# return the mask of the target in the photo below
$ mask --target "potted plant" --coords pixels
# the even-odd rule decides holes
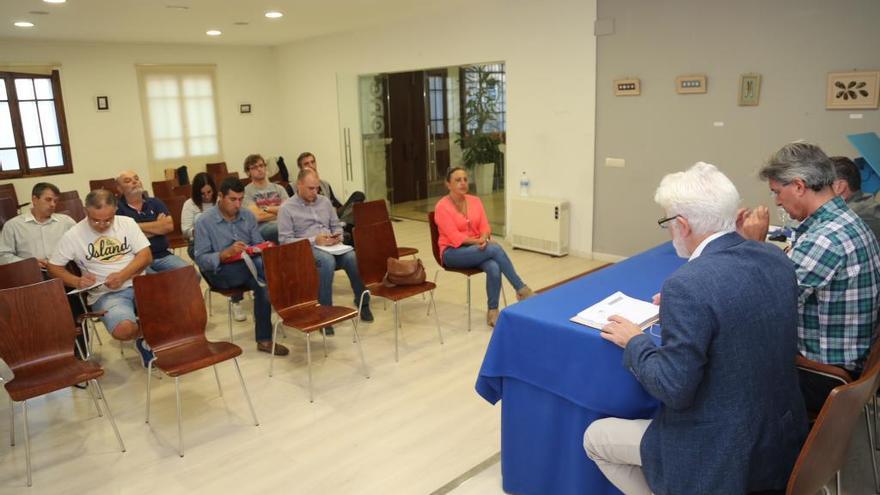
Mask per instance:
[[[498,80],[482,66],[477,65],[466,68],[463,73],[467,86],[473,90],[467,95],[464,107],[464,134],[455,141],[461,147],[463,165],[470,173],[479,192],[485,194],[492,193],[495,165],[501,163],[502,154],[499,147],[502,142],[499,134],[488,129],[497,129]]]

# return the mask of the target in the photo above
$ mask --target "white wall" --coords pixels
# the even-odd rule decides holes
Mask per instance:
[[[28,201],[33,183],[44,180],[54,183],[62,190],[78,189],[82,197],[87,192],[89,179],[113,177],[121,170],[134,169],[147,181],[165,179],[149,174],[144,129],[135,64],[215,64],[222,152],[230,170],[241,170],[244,157],[253,152],[275,157],[280,151],[279,109],[277,103],[280,81],[275,75],[275,54],[272,48],[213,47],[200,45],[145,45],[32,42],[5,39],[0,41],[0,64],[60,64],[61,80],[74,169],[74,173],[31,179],[13,179],[20,201]],[[110,112],[96,112],[94,99],[98,95],[109,95]],[[204,169],[204,160],[188,164],[190,177]],[[239,114],[239,103],[252,103],[253,114]]]
[[[308,40],[278,47],[279,75],[282,79],[281,104],[284,126],[282,141],[289,167],[300,150],[315,152],[322,175],[332,183],[341,183],[336,73],[353,74],[404,71],[500,60],[506,62],[508,87],[507,191],[516,195],[519,176],[524,169],[532,181],[532,194],[570,199],[572,206],[572,250],[583,255],[592,252],[594,111],[595,105],[595,40],[592,29],[596,8],[595,0],[555,0],[542,3],[528,0],[486,0],[469,4],[468,9],[384,27]],[[516,218],[508,218],[508,224],[515,224]]]

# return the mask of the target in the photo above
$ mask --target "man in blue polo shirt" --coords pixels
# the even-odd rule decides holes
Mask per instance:
[[[121,195],[117,207],[117,214],[133,218],[149,240],[153,260],[147,269],[146,273],[153,273],[188,266],[187,262],[172,253],[169,249],[169,242],[166,235],[173,230],[173,220],[170,212],[160,199],[145,196],[145,192],[139,176],[134,171],[123,171],[117,178],[117,186]]]

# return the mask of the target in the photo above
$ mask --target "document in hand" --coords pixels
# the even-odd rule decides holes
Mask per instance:
[[[641,328],[645,328],[659,319],[659,306],[626,295],[618,291],[599,302],[585,309],[570,319],[574,322],[595,328],[600,329],[608,323],[608,316],[619,315],[633,322]]]
[[[319,249],[334,255],[341,255],[353,250],[353,247],[342,243],[339,243],[334,245],[328,246],[319,245],[315,244],[314,246]]]

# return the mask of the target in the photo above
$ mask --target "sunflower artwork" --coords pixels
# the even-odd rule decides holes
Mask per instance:
[[[880,84],[880,71],[864,72],[829,73],[827,81],[826,104],[826,109],[878,109],[878,84]]]

